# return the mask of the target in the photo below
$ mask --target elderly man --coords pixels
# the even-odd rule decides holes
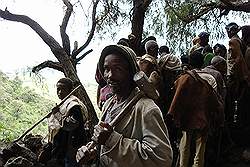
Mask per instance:
[[[225,75],[226,71],[226,61],[223,57],[219,56],[214,56],[211,61],[211,65],[205,67],[205,68],[201,70],[210,74],[215,78],[217,85],[217,90],[216,90],[219,95],[220,95],[223,100],[223,102],[225,101],[226,91],[226,86],[224,78],[223,80],[223,75]]]
[[[146,42],[145,45],[146,54],[150,54],[149,55],[154,57],[156,60],[158,56],[158,51],[159,47],[156,41],[152,40],[150,40]]]
[[[150,99],[143,94],[136,86],[136,84],[133,79],[134,75],[138,70],[138,66],[136,62],[136,55],[130,48],[119,45],[111,45],[104,48],[99,59],[100,70],[106,79],[111,88],[114,96],[105,102],[103,109],[103,114],[101,118],[101,122],[95,127],[94,133],[92,138],[94,143],[101,146],[99,156],[100,166],[117,167],[156,167],[163,166],[170,167],[172,160],[172,151],[169,140],[167,128],[163,120],[160,110],[151,98]],[[91,158],[95,149],[91,149],[94,144],[89,144],[78,149],[76,160],[81,162],[90,158]]]

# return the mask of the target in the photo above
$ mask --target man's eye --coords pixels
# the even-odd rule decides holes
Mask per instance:
[[[124,70],[121,68],[116,68],[115,70],[116,72],[120,72]]]

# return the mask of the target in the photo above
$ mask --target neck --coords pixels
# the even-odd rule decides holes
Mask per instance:
[[[122,102],[128,98],[134,88],[135,87],[128,87],[128,89],[125,89],[120,93],[115,94],[117,98],[117,103],[121,103]]]

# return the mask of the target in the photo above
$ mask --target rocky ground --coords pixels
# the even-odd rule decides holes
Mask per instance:
[[[25,137],[24,142],[14,143],[10,143],[7,145],[1,145],[0,154],[0,167],[52,167],[53,164],[45,166],[37,161],[40,151],[42,147],[42,136],[37,136],[29,135]],[[238,144],[222,141],[221,145],[220,150],[216,149],[208,150],[206,154],[207,155],[205,167],[250,167],[250,148],[249,141],[244,132],[243,134],[233,134],[238,137],[233,139]],[[213,144],[212,142],[209,143],[212,149],[217,147],[220,139],[216,137]],[[245,136],[240,136],[243,135]]]
[[[0,167],[4,166],[5,167],[40,167],[44,166],[42,164],[38,163],[37,159],[39,152],[42,147],[42,136],[38,136],[28,135],[24,138],[24,141],[16,143],[10,143],[6,145],[2,145],[0,151]]]

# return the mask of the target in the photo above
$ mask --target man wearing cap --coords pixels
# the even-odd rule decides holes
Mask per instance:
[[[148,54],[152,56],[156,59],[157,59],[158,55],[158,51],[159,47],[156,41],[152,40],[150,40],[145,43],[145,48],[146,54]]]
[[[96,144],[100,146],[99,159],[100,166],[119,167],[156,167],[163,166],[170,167],[172,162],[172,151],[169,140],[167,128],[163,120],[160,110],[151,98],[150,99],[143,94],[136,86],[136,84],[133,79],[134,75],[138,70],[138,66],[136,62],[136,55],[131,49],[125,46],[117,45],[111,45],[104,48],[101,54],[99,61],[100,70],[106,79],[112,90],[114,96],[107,100],[103,108],[103,114],[101,118],[101,122],[95,127],[94,133],[92,139]],[[90,145],[80,147],[75,158],[81,163],[91,158],[95,149],[91,149]]]
[[[159,52],[160,57],[164,56],[165,55],[170,54],[169,47],[166,45],[162,45],[161,47],[160,45]]]
[[[211,61],[211,65],[207,66],[201,70],[210,74],[215,78],[217,85],[217,90],[218,95],[220,95],[223,102],[224,104],[226,93],[226,86],[225,82],[223,78],[223,74],[224,76],[226,72],[226,61],[223,57],[219,56],[214,56]]]
[[[209,38],[210,34],[206,32],[201,32],[198,36],[200,40],[200,46],[204,47],[210,44],[207,43],[209,42]]]
[[[199,43],[200,47],[196,47],[198,48],[194,50],[201,52],[203,55],[204,57],[204,52],[203,54],[204,50],[204,48],[206,48],[210,47],[209,42],[209,38],[210,34],[206,32],[202,32],[198,35],[199,39]]]
[[[247,91],[250,85],[250,77],[246,62],[244,58],[245,49],[242,41],[237,34],[241,29],[241,27],[237,25],[237,24],[233,22],[234,23],[229,23],[226,27],[227,32],[230,39],[229,42],[228,58],[227,59],[228,63],[227,68],[228,68],[227,72],[228,78],[227,84],[228,86],[227,101],[228,115],[227,113],[228,120],[232,123],[237,126],[244,127],[249,124],[249,120],[248,119],[250,115],[248,113],[248,101],[245,100],[247,95]]]

